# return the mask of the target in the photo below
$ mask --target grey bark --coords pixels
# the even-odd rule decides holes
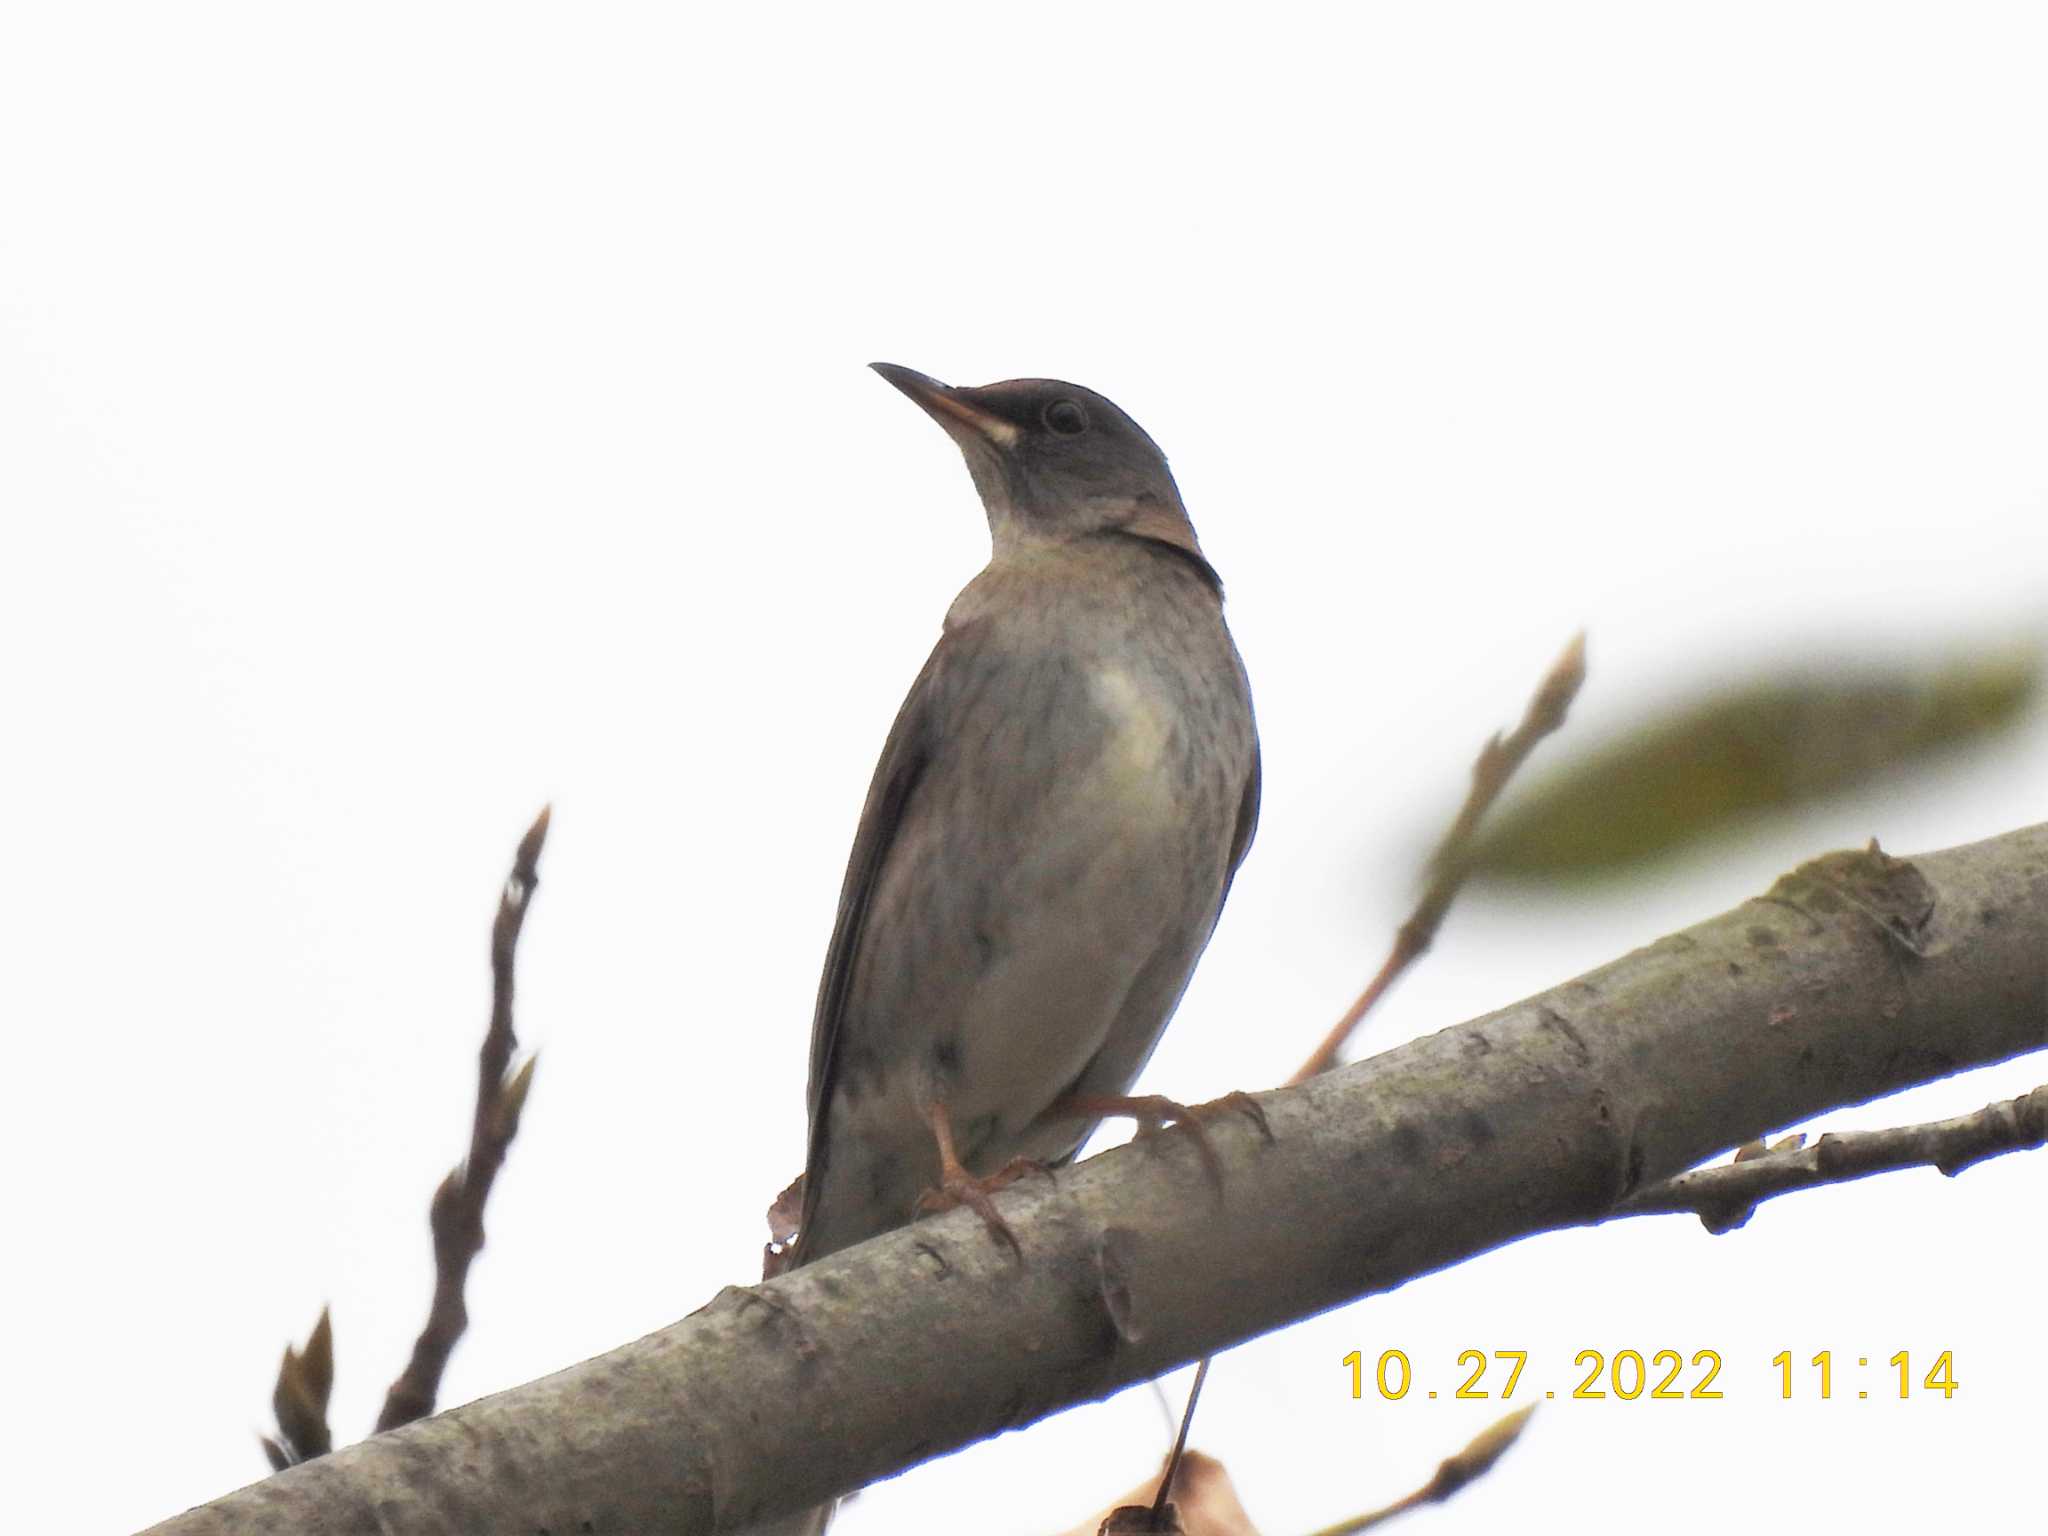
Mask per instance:
[[[1230,1116],[1212,1129],[1226,1172],[1220,1197],[1179,1136],[1118,1150],[1002,1199],[1024,1253],[1020,1264],[963,1210],[900,1230],[765,1285],[729,1290],[684,1321],[576,1367],[330,1454],[153,1527],[156,1536],[275,1533],[710,1533],[800,1507],[1532,1233],[1615,1215],[1635,1191],[1774,1127],[2048,1045],[2048,823],[1906,862],[1870,850],[1814,860],[1753,901],[1525,1001],[1261,1099],[1275,1140]]]
[[[1950,1178],[1985,1158],[2048,1146],[2048,1085],[1960,1116],[1872,1131],[1824,1134],[1810,1147],[1785,1146],[1735,1161],[1686,1172],[1634,1192],[1613,1215],[1697,1214],[1710,1232],[1721,1233],[1745,1225],[1761,1202],[1786,1194],[1913,1167],[1934,1167]]]

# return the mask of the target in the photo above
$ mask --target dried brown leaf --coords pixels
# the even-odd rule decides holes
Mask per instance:
[[[277,1469],[279,1455],[289,1465],[329,1453],[333,1444],[327,1415],[334,1375],[331,1319],[325,1307],[303,1350],[286,1344],[273,1393],[273,1408],[278,1428],[277,1439],[263,1438],[266,1455]]]
[[[795,1179],[781,1191],[768,1209],[766,1215],[771,1241],[780,1246],[787,1246],[795,1237],[802,1208],[805,1180],[800,1172]]]
[[[1184,1451],[1170,1496],[1183,1536],[1260,1536],[1238,1498],[1226,1469],[1220,1461],[1197,1450]],[[1125,1519],[1148,1519],[1163,1468],[1159,1468],[1125,1494],[1067,1532],[1062,1536],[1100,1536],[1109,1520],[1128,1511]],[[1116,1532],[1150,1532],[1153,1527],[1140,1523],[1108,1528]]]

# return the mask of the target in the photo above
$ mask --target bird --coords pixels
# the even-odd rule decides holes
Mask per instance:
[[[1223,616],[1223,584],[1202,550],[1163,452],[1128,414],[1093,389],[1038,377],[960,388],[896,364],[871,367],[931,416],[961,450],[988,521],[991,559],[950,604],[939,638],[890,728],[858,821],[818,989],[809,1059],[807,1156],[789,1268],[804,1266],[910,1221],[921,1208],[974,1207],[998,1239],[1017,1244],[988,1194],[1026,1169],[1069,1162],[1105,1113],[1186,1114],[1169,1100],[1128,1098],[1206,948],[1258,824],[1262,765],[1247,673]],[[822,1530],[825,1512],[812,1512],[775,1530]]]

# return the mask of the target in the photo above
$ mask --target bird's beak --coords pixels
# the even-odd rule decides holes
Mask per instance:
[[[1001,448],[1008,448],[1018,437],[1017,427],[974,402],[972,391],[955,388],[914,370],[895,364],[876,362],[869,366],[922,408],[964,447],[975,441]]]

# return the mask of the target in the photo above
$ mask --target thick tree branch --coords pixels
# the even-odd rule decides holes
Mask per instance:
[[[990,1242],[974,1214],[949,1212],[754,1288],[731,1288],[688,1319],[574,1368],[309,1462],[156,1527],[158,1536],[319,1532],[714,1532],[801,1507],[1320,1311],[1533,1233],[1602,1219],[1643,1188],[1770,1128],[2048,1045],[2048,823],[1909,862],[1861,851],[1814,860],[1755,900],[1526,1001],[1262,1098],[1275,1140],[1227,1120],[1212,1129],[1228,1175],[1219,1197],[1192,1151],[1164,1138],[1119,1149],[1003,1197],[1023,1261]]]
[[[1614,1216],[1696,1212],[1710,1232],[1721,1233],[1743,1226],[1761,1202],[1782,1194],[1914,1167],[1934,1167],[1949,1177],[1984,1159],[2015,1151],[2037,1149],[2048,1143],[2048,1084],[2025,1095],[1944,1120],[1864,1132],[1824,1134],[1811,1146],[1764,1152],[1742,1160],[1680,1174],[1637,1192],[1615,1209]]]

